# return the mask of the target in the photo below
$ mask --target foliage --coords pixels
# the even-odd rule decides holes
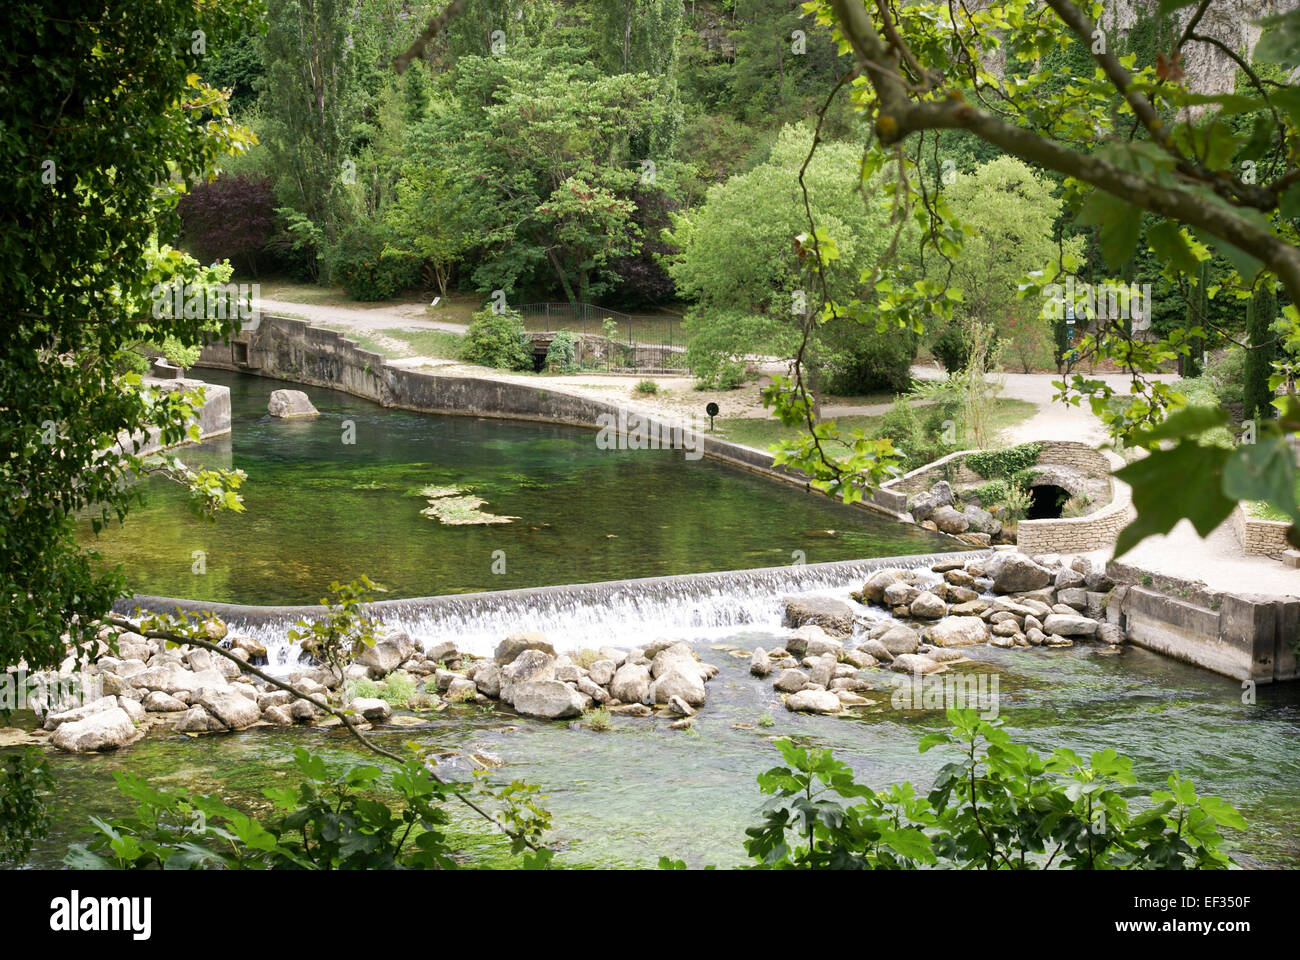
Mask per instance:
[[[1220,357],[1211,360],[1206,366],[1203,377],[1211,383],[1219,400],[1224,403],[1242,403],[1245,379],[1246,351],[1234,345],[1226,349]]]
[[[656,381],[648,379],[644,379],[637,382],[634,388],[637,393],[650,395],[659,393],[659,386]]]
[[[508,370],[532,370],[531,352],[527,346],[527,339],[521,316],[515,311],[509,309],[497,314],[491,307],[486,307],[473,314],[467,332],[461,358],[467,362]]]
[[[387,771],[375,765],[355,765],[334,772],[324,759],[299,747],[295,752],[294,770],[303,780],[297,788],[280,787],[263,790],[273,808],[254,817],[227,804],[221,797],[196,795],[180,789],[156,788],[132,772],[115,772],[119,790],[138,805],[130,817],[108,821],[92,816],[89,842],[71,845],[65,863],[75,869],[295,869],[317,870],[452,869],[461,864],[447,831],[450,819],[444,807],[454,788],[431,777],[422,760],[415,757]],[[495,791],[483,786],[483,793],[504,803],[508,821],[523,828],[523,835],[536,842],[550,826],[550,815],[534,801],[535,788],[516,783]],[[524,867],[543,867],[549,863],[550,850],[526,853],[521,862]],[[375,799],[375,794],[397,798],[394,805]],[[525,848],[516,841],[511,851],[518,854]]]
[[[1038,458],[1042,451],[1042,443],[1031,442],[1000,450],[981,451],[965,456],[965,465],[973,471],[986,479],[1010,479],[1036,464]]]
[[[194,397],[137,390],[136,374],[120,372],[125,353],[142,340],[194,347],[211,335],[212,317],[153,317],[148,314],[151,287],[193,267],[168,257],[149,265],[146,252],[176,232],[175,203],[184,190],[210,175],[220,154],[248,143],[252,136],[230,119],[225,98],[199,80],[205,59],[187,43],[159,42],[202,30],[214,47],[253,28],[255,5],[244,0],[221,0],[198,7],[183,0],[121,0],[110,5],[72,0],[57,7],[33,1],[7,5],[0,51],[0,116],[4,117],[0,164],[10,175],[0,203],[0,274],[5,278],[7,311],[0,346],[0,487],[0,668],[25,660],[30,669],[57,667],[68,654],[68,642],[79,651],[94,639],[95,621],[125,589],[120,572],[100,568],[75,540],[77,513],[88,512],[96,528],[125,516],[136,495],[130,483],[146,470],[139,456],[103,456],[119,436],[157,425],[168,444],[188,437]]]
[[[385,300],[413,287],[419,282],[421,260],[414,254],[389,247],[391,233],[382,225],[362,221],[342,233],[330,254],[330,276],[354,299],[365,301]]]
[[[547,370],[552,372],[567,373],[577,372],[578,366],[576,359],[576,344],[573,332],[566,330],[559,330],[553,337],[546,354],[544,363]]]
[[[378,620],[364,613],[363,606],[373,601],[374,594],[387,591],[364,575],[348,584],[333,582],[329,585],[330,597],[320,600],[328,612],[324,618],[312,620],[301,619],[287,632],[290,643],[299,643],[304,653],[326,666],[342,681],[348,664],[368,647],[374,647],[380,625]]]
[[[1275,394],[1269,383],[1273,362],[1278,355],[1278,335],[1273,328],[1277,321],[1277,299],[1271,283],[1264,282],[1258,286],[1248,305],[1247,320],[1247,344],[1241,382],[1242,386],[1243,420],[1270,418],[1275,414],[1271,404]]]
[[[269,242],[275,222],[275,202],[268,179],[250,180],[242,176],[223,176],[211,183],[198,184],[180,200],[178,207],[187,243],[200,258],[211,261],[227,259],[246,266],[253,274],[257,275],[257,256]]]
[[[53,788],[54,782],[47,762],[34,747],[0,758],[0,863],[14,867],[21,866],[30,854],[34,841],[47,837],[51,821],[45,798]]]
[[[1224,851],[1220,825],[1243,829],[1246,823],[1237,811],[1218,797],[1198,797],[1191,782],[1174,773],[1168,777],[1169,790],[1154,791],[1139,811],[1130,810],[1129,799],[1139,795],[1129,759],[1108,749],[1095,752],[1086,760],[1065,747],[1045,756],[1011,739],[1000,721],[982,721],[974,710],[947,710],[952,730],[929,735],[920,742],[921,753],[939,745],[955,748],[956,759],[944,765],[926,797],[907,781],[878,791],[856,781],[852,769],[825,750],[806,749],[785,738],[776,741],[786,763],[759,776],[760,790],[771,797],[763,807],[763,823],[747,830],[746,851],[762,869],[911,869],[931,866],[955,869],[1162,869],[1180,868],[1223,869],[1234,863]]]
[[[605,732],[612,728],[612,715],[610,710],[604,707],[599,707],[583,713],[583,719],[586,726],[594,732]]]

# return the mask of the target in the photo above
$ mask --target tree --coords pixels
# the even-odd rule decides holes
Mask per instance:
[[[1295,92],[1276,78],[1300,65],[1300,10],[1269,16],[1250,60],[1196,29],[1213,0],[1170,0],[1164,11],[1194,6],[1172,46],[1144,64],[1119,57],[1089,13],[1069,0],[1047,0],[1050,15],[1032,0],[1008,0],[982,9],[921,3],[896,8],[854,0],[815,0],[811,8],[852,49],[863,83],[852,87],[851,100],[872,126],[864,166],[868,173],[890,168],[890,193],[925,226],[923,251],[952,260],[960,259],[965,235],[949,218],[947,204],[914,175],[937,131],[963,130],[1028,163],[1064,175],[1068,204],[1083,225],[1096,227],[1102,254],[1111,270],[1121,272],[1141,241],[1151,248],[1170,276],[1187,283],[1214,249],[1234,268],[1224,286],[1243,297],[1260,273],[1276,276],[1289,295],[1287,340],[1300,342],[1300,254],[1294,216],[1300,214],[1300,172],[1287,145],[1298,135]],[[1265,499],[1294,519],[1289,537],[1300,546],[1300,506],[1295,499],[1295,467],[1286,436],[1300,430],[1300,399],[1290,393],[1255,442],[1230,450],[1199,440],[1228,419],[1222,409],[1186,407],[1181,393],[1146,375],[1194,349],[1200,332],[1179,329],[1153,341],[1134,337],[1122,322],[1109,320],[1082,340],[1079,352],[1132,369],[1131,404],[1111,405],[1112,387],[1075,375],[1062,392],[1070,403],[1089,402],[1116,437],[1150,453],[1118,474],[1132,485],[1137,517],[1118,537],[1119,555],[1148,535],[1168,532],[1184,516],[1205,536],[1227,517],[1238,499]],[[806,419],[810,435],[777,458],[812,473],[820,487],[855,498],[854,481],[873,482],[882,471],[871,450],[835,461],[818,445],[798,366],[792,379],[774,383],[766,396],[784,419]],[[951,316],[954,301],[942,290],[895,290],[892,295],[862,306],[824,301],[823,312],[875,317],[905,326]],[[1180,62],[1185,50],[1213,47],[1240,67],[1241,89],[1229,94],[1201,94],[1188,89]],[[1043,57],[1087,45],[1094,69],[1062,77],[1062,68],[1042,69]],[[823,273],[829,250],[810,222],[811,272]],[[1078,259],[1063,254],[1043,270],[1050,278],[1075,271]],[[1251,125],[1226,122],[1234,115],[1250,116]],[[1184,495],[1170,499],[1166,490],[1176,486]],[[1144,228],[1143,210],[1158,218]]]
[[[257,276],[257,256],[270,240],[275,220],[275,202],[268,179],[250,180],[242,176],[220,177],[211,183],[200,183],[180,200],[178,207],[188,245],[206,260],[232,260],[247,267],[253,275]]]
[[[795,356],[805,312],[813,308],[815,295],[802,269],[800,251],[791,242],[806,219],[799,172],[814,135],[805,127],[786,127],[780,135],[768,162],[710,189],[703,207],[676,215],[664,238],[679,251],[668,267],[679,294],[694,301],[685,322],[692,335],[688,356],[697,375],[710,382],[732,378],[746,356],[758,353],[788,358]],[[854,162],[860,151],[848,143],[828,143],[818,153],[806,172],[809,201],[820,226],[836,238],[835,258],[829,265],[825,277],[832,296],[845,300],[871,295],[862,279],[890,244],[889,212],[870,189],[861,190]],[[916,345],[892,331],[882,334],[872,325],[839,320],[821,328],[813,346],[822,360],[835,356],[840,372],[877,363],[882,349],[889,355],[873,388],[905,386]],[[895,354],[896,346],[911,347]]]
[[[1275,391],[1269,385],[1274,360],[1278,354],[1278,337],[1273,328],[1277,320],[1277,299],[1271,283],[1263,280],[1248,303],[1247,324],[1248,343],[1245,364],[1245,381],[1243,387],[1243,420],[1271,419],[1277,411],[1271,406]]]
[[[454,188],[466,222],[473,224],[481,255],[472,278],[480,290],[514,290],[547,274],[572,304],[590,302],[616,280],[607,267],[612,259],[634,254],[638,248],[630,191],[649,169],[629,146],[650,128],[661,107],[654,95],[656,82],[640,73],[603,76],[589,63],[574,63],[569,49],[535,49],[497,58],[462,57],[450,78],[452,104],[411,135],[415,155]],[[658,176],[668,171],[656,164]]]
[[[123,592],[123,580],[117,571],[100,569],[73,536],[78,513],[89,510],[97,525],[125,515],[134,496],[129,483],[147,468],[138,456],[104,456],[121,435],[157,425],[165,442],[186,438],[194,397],[138,390],[136,375],[122,373],[123,353],[141,339],[173,337],[184,346],[202,343],[213,321],[207,315],[158,317],[143,309],[161,272],[150,269],[145,258],[157,235],[172,236],[176,227],[174,208],[178,195],[211,172],[216,156],[247,140],[247,132],[231,121],[224,96],[199,80],[207,63],[198,36],[216,47],[253,29],[254,4],[229,0],[196,6],[187,0],[120,0],[111,4],[70,0],[56,10],[41,2],[20,2],[7,7],[0,53],[0,112],[7,132],[0,140],[0,161],[12,177],[0,201],[0,275],[4,276],[10,304],[0,343],[0,543],[0,668],[25,660],[31,669],[53,668],[94,639],[95,622]],[[205,504],[237,503],[237,494],[218,483]]]

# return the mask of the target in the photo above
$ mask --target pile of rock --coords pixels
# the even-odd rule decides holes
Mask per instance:
[[[887,568],[873,573],[853,598],[862,604],[886,607],[892,616],[879,619],[859,618],[850,604],[828,597],[786,598],[784,623],[795,631],[780,650],[755,649],[749,670],[758,677],[774,675],[773,684],[791,710],[830,713],[875,702],[861,695],[881,686],[871,672],[883,668],[912,675],[934,674],[967,659],[959,649],[978,645],[1063,648],[1083,640],[1106,644],[1108,652],[1117,652],[1124,641],[1118,615],[1120,588],[1086,558],[1031,557],[1005,549],[982,559],[939,561],[927,571]]]
[[[1003,522],[968,492],[965,504],[947,481],[939,481],[928,490],[913,497],[908,501],[907,508],[914,521],[925,528],[945,533],[973,546],[989,546],[996,543],[1014,542],[1013,530],[1004,528]]]

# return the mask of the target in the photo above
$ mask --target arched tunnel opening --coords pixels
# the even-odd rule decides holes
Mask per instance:
[[[1030,520],[1061,518],[1062,513],[1062,506],[1071,496],[1070,492],[1059,486],[1051,484],[1043,484],[1030,488],[1031,502],[1026,518]]]

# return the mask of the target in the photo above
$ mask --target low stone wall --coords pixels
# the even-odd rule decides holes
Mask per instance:
[[[193,422],[199,426],[200,441],[229,433],[231,429],[231,409],[229,388],[190,378],[176,378],[160,379],[146,377],[141,384],[147,387],[160,388],[166,392],[204,387],[204,402]],[[120,452],[133,452],[139,456],[146,456],[164,449],[161,439],[161,432],[157,427],[137,432],[129,438],[124,434],[115,446]]]
[[[1246,555],[1274,555],[1282,553],[1291,548],[1285,537],[1290,524],[1283,522],[1262,520],[1251,517],[1239,503],[1233,512],[1233,523],[1237,538]]]
[[[471,376],[448,376],[389,365],[382,354],[360,348],[356,342],[337,332],[310,325],[307,321],[264,314],[256,330],[241,330],[229,340],[214,341],[204,348],[197,366],[252,373],[291,382],[334,389],[387,406],[428,413],[539,421],[599,429],[601,415],[619,416],[620,405],[560,392],[543,386]],[[724,441],[703,432],[694,434],[702,455],[813,491],[805,476],[774,466],[772,453]],[[855,506],[898,519],[898,511],[868,498]],[[643,420],[665,430],[674,425],[666,421],[643,416]]]
[[[1067,553],[1103,549],[1113,545],[1120,531],[1132,519],[1133,511],[1130,486],[1110,475],[1111,498],[1109,503],[1090,514],[1080,517],[1020,521],[1017,528],[1017,546],[1026,553]],[[1105,476],[1124,466],[1124,461],[1114,454],[1088,448],[1083,444],[1053,444],[1054,451],[1079,458],[1078,463],[1092,463],[1091,467],[1075,466],[1075,469],[1096,470],[1096,461],[1105,464]],[[1076,453],[1070,449],[1079,447],[1089,450],[1095,458]]]

